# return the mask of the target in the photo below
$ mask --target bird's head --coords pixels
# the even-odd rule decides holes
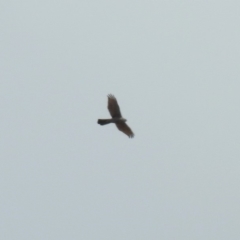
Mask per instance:
[[[122,118],[120,119],[124,122],[128,121],[126,120],[128,119]]]

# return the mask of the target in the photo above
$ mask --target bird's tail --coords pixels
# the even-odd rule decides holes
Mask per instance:
[[[112,123],[112,119],[98,119],[98,122],[97,123],[101,125],[105,125],[111,123]]]

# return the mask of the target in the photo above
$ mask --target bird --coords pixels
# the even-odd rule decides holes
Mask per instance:
[[[117,128],[125,134],[130,138],[134,138],[134,134],[131,129],[126,123],[127,119],[123,118],[121,114],[120,108],[118,104],[117,100],[114,95],[110,94],[107,95],[108,99],[108,108],[109,112],[112,117],[111,119],[98,119],[97,123],[101,125],[105,125],[111,123],[115,123]]]

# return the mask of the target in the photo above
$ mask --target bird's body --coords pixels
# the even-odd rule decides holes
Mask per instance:
[[[98,124],[103,125],[105,125],[111,123],[115,123],[118,129],[127,135],[131,138],[134,137],[134,134],[130,128],[125,122],[127,121],[126,119],[122,117],[120,110],[120,108],[115,97],[113,95],[109,94],[108,97],[108,109],[112,117],[111,119],[98,119]]]
[[[119,123],[123,123],[127,121],[126,119],[122,118],[113,118],[111,119],[98,119],[98,124],[103,125],[105,125],[111,123],[116,123],[114,124]]]

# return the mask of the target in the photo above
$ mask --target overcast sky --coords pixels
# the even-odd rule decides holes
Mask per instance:
[[[0,122],[0,239],[7,240],[156,240],[240,240],[240,71],[240,2],[219,0],[211,1],[179,1],[126,0],[118,1],[76,0],[8,1],[1,1],[0,12],[0,100],[1,113]],[[108,93],[115,94],[123,114],[136,136],[131,140],[113,125],[101,126],[97,124],[97,118],[108,118],[107,97]]]

